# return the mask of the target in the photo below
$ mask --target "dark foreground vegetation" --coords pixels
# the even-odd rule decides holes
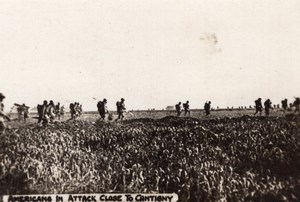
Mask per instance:
[[[161,119],[136,119],[125,121],[121,123],[93,123],[85,121],[79,121],[67,123],[58,123],[44,127],[28,126],[9,130],[0,138],[0,194],[70,193],[130,192],[163,193],[177,192],[181,201],[295,201],[300,199],[300,116],[289,115],[288,117],[255,117],[245,116],[234,118],[203,120],[192,118],[178,118],[169,116]]]

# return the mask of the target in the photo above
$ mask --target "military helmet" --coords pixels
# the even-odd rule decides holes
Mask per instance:
[[[125,99],[123,98],[121,98],[121,101],[125,101]]]
[[[1,92],[0,94],[0,98],[5,98],[5,97]]]
[[[103,102],[107,102],[107,99],[105,98],[104,97]]]

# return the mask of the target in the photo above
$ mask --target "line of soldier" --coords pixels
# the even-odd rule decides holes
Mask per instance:
[[[189,101],[185,101],[187,102],[182,104],[184,112],[184,116],[187,116],[187,113],[189,117],[190,115],[190,108]],[[204,111],[206,115],[206,116],[210,115],[211,105],[211,101],[207,101],[209,102],[205,102],[204,107]],[[181,102],[179,102],[179,103],[175,105],[175,108],[178,118],[181,114],[181,110],[182,112],[181,106]]]
[[[44,124],[51,123],[57,118],[59,121],[62,115],[63,117],[64,113],[64,106],[60,106],[60,105],[59,101],[56,106],[53,101],[54,100],[50,100],[48,104],[48,100],[44,100],[42,105],[38,104],[37,106],[38,116],[38,124]]]
[[[263,107],[262,104],[262,100],[261,98],[257,98],[259,99],[255,100],[255,108],[256,110],[254,114],[255,116],[259,111],[259,113],[261,117]],[[270,114],[270,109],[272,109],[272,103],[270,99],[266,99],[264,103],[264,107],[266,116],[269,116]],[[300,99],[298,96],[290,107],[294,106],[295,108],[295,114],[296,112],[300,113]],[[285,113],[288,108],[288,101],[289,100],[285,99],[281,101],[282,105],[283,112]]]
[[[78,102],[73,102],[75,103],[70,103],[69,107],[71,116],[71,118],[67,120],[67,122],[71,120],[75,120],[76,118],[80,117],[83,111],[82,109],[82,105]]]
[[[29,108],[31,108],[27,106],[23,103],[22,105],[15,103],[13,104],[17,107],[18,117],[19,121],[25,120],[23,121],[26,122],[26,119],[29,118]]]
[[[188,114],[189,117],[190,115],[190,110],[189,101],[186,101],[186,102],[182,104],[183,108],[183,109],[185,113],[184,115],[186,116]],[[181,114],[181,110],[182,112],[181,106],[181,102],[179,102],[179,103],[175,105],[175,108],[178,118]]]
[[[98,102],[97,105],[98,112],[100,116],[100,121],[104,121],[107,113],[108,114],[109,114],[108,119],[108,120],[112,120],[112,115],[110,114],[109,113],[107,107],[107,100],[105,97],[103,100]],[[125,99],[123,98],[121,98],[121,100],[116,102],[116,106],[118,115],[118,119],[117,117],[116,121],[121,120],[123,120],[124,116],[124,112],[126,112],[125,103]]]
[[[60,107],[60,102],[56,106],[52,100],[49,103],[45,100],[43,104],[37,106],[38,114],[38,124],[53,122],[56,117],[59,121],[62,115],[64,115],[64,106]],[[5,130],[5,126],[4,119],[11,121],[10,117],[4,113],[4,108],[3,99],[6,97],[0,92],[0,134]],[[71,118],[66,121],[74,120],[82,114],[82,105],[77,102],[70,104]],[[98,111],[100,115],[100,120],[105,120],[105,114],[108,114],[107,105],[107,100],[103,98],[103,101],[99,101],[97,105]],[[118,118],[115,120],[123,120],[124,116],[124,112],[126,112],[125,103],[123,97],[121,100],[116,103],[118,115]],[[258,98],[255,102],[255,108],[256,110],[254,114],[255,116],[258,112],[261,115],[263,107],[262,106],[261,98]],[[269,116],[270,112],[270,109],[272,109],[272,103],[270,99],[267,99],[264,103],[264,107],[266,116]],[[296,112],[300,113],[300,97],[296,97],[294,102],[290,105],[290,109],[293,105],[295,108],[295,114]],[[190,116],[189,100],[185,103],[183,103],[183,107],[185,112],[185,117],[187,114]],[[211,103],[210,101],[205,103],[204,108],[206,115],[210,115]],[[177,116],[181,116],[181,101],[175,105]],[[281,101],[284,112],[288,109],[288,103],[287,98]],[[27,112],[29,108],[25,104],[21,105],[16,104],[21,108],[17,111],[22,115],[22,111],[26,108]],[[24,121],[28,116],[28,112],[27,115],[24,115]],[[109,120],[112,120],[112,116],[110,113]]]

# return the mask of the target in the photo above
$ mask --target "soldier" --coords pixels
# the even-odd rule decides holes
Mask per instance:
[[[179,103],[175,105],[176,113],[177,111],[177,116],[179,117],[181,113],[181,102],[179,102]]]
[[[255,100],[255,105],[256,111],[254,115],[256,115],[259,111],[260,113],[260,117],[262,112],[262,107],[261,98],[257,98],[259,99]]]
[[[21,106],[23,106],[24,112],[24,122],[26,122],[26,120],[29,116],[29,108],[31,107],[29,107],[24,104]]]
[[[272,101],[271,103],[270,99],[267,99],[264,103],[265,110],[266,116],[269,116],[270,108],[272,108]]]
[[[60,111],[60,116],[64,116],[64,106],[65,105],[61,106]]]
[[[47,120],[46,116],[48,103],[46,100],[44,100],[43,105],[37,105],[38,115],[39,115],[38,119],[38,123],[39,125],[42,124],[46,124],[48,120]]]
[[[29,116],[28,117],[29,113],[29,107],[24,104],[24,103],[21,105],[15,103],[15,106],[17,106],[18,116],[19,121],[24,120],[25,123],[26,121],[26,120]]]
[[[13,105],[17,106],[18,119],[20,122],[23,118],[24,114],[24,109],[23,105],[17,104],[16,103]]]
[[[55,118],[56,117],[55,110],[55,106],[53,101],[51,100],[50,99],[49,105],[47,107],[47,117],[51,123]]]
[[[82,104],[79,104],[78,102],[78,113],[80,117],[81,115],[83,110],[82,109]]]
[[[1,93],[0,94],[0,134],[3,134],[5,132],[6,126],[4,122],[4,118],[8,120],[8,121],[12,120],[4,113],[4,104],[2,103],[4,98],[6,97]]]
[[[55,104],[55,114],[58,119],[59,120],[60,120],[61,112],[60,103],[58,102],[56,106]]]
[[[296,98],[295,99],[295,100],[293,104],[295,107],[295,114],[296,112],[300,113],[300,98],[298,97]]]
[[[285,99],[281,101],[283,110],[285,114],[286,109],[287,111],[288,105],[288,101],[289,100]]]
[[[119,120],[119,119],[123,120],[124,116],[123,114],[125,110],[126,110],[124,101],[125,101],[122,97],[120,102],[119,100],[116,104],[117,108],[118,118],[115,120]]]
[[[103,120],[104,122],[105,118],[105,114],[108,113],[107,107],[106,103],[107,105],[107,99],[103,99],[103,101],[99,101],[97,104],[98,111],[100,116],[100,119],[98,120]]]
[[[204,106],[204,111],[205,109],[206,116],[210,115],[211,101],[207,102],[206,102]]]
[[[75,120],[76,116],[75,104],[77,103],[70,103],[69,107],[71,116],[71,118],[67,120],[67,122],[71,120]]]
[[[185,112],[185,117],[187,114],[187,112],[190,117],[189,101],[186,101],[186,103],[183,103],[183,107]]]
[[[79,115],[79,110],[78,109],[79,103],[75,102],[74,105],[74,110],[75,114],[74,115],[76,119]]]

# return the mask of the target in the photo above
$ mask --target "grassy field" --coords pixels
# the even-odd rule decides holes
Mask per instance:
[[[224,110],[212,111],[210,116],[205,116],[203,110],[191,110],[191,117],[176,117],[175,111],[132,111],[125,114],[125,121],[98,122],[99,116],[97,112],[86,112],[75,121],[65,122],[71,116],[67,112],[60,122],[46,126],[37,126],[37,114],[30,114],[30,119],[26,122],[13,121],[8,123],[9,129],[1,136],[0,147],[0,194],[69,193],[103,193],[107,192],[126,193],[177,193],[181,201],[300,201],[300,115],[295,116],[291,111],[285,114],[279,110],[273,110],[270,117],[254,117],[254,110]],[[18,118],[16,114],[11,114],[12,119]],[[112,112],[115,120],[116,113]]]
[[[99,115],[95,112],[83,113],[79,120],[65,123],[70,116],[66,114],[61,123],[51,124],[47,126],[37,126],[36,119],[30,118],[27,123],[13,121],[9,123],[10,129],[1,137],[0,146],[0,194],[69,193],[103,193],[107,192],[128,193],[151,193],[155,192],[164,193],[178,193],[180,201],[296,201],[300,199],[300,126],[300,116],[290,115],[284,116],[283,112],[277,110],[271,111],[271,117],[253,117],[254,110],[212,111],[211,116],[205,116],[201,110],[191,111],[191,117],[175,117],[175,111],[133,111],[125,115],[127,120],[120,122],[97,122]],[[35,117],[36,113],[30,116]]]

